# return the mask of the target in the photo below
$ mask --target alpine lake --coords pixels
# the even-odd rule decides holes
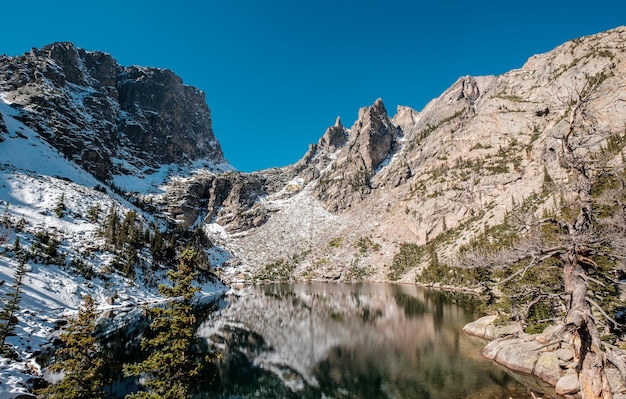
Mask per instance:
[[[443,292],[411,285],[387,284],[294,283],[290,284],[268,284],[249,286],[203,302],[198,307],[197,317],[200,322],[197,331],[205,351],[220,354],[212,364],[205,381],[198,389],[197,398],[344,398],[451,399],[458,398],[481,399],[531,398],[527,385],[518,382],[523,378],[482,357],[481,350],[486,341],[464,334],[462,326],[478,317],[472,311],[471,300],[460,294]],[[112,364],[131,361],[136,357],[142,332],[149,323],[139,318],[108,336],[108,346],[117,357]],[[115,384],[107,389],[109,397],[116,398],[137,390],[137,381],[117,375]]]

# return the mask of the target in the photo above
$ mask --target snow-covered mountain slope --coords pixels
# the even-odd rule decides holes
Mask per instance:
[[[115,184],[129,191],[146,190],[147,182],[163,183],[157,178],[167,174],[180,174],[178,167],[200,166],[213,170],[232,169],[225,160],[218,142],[213,134],[210,113],[203,92],[182,82],[180,78],[169,70],[134,66],[122,67],[109,54],[81,49],[70,43],[55,43],[17,57],[0,56],[0,93],[19,113],[16,117],[65,155],[101,181]]]
[[[9,398],[22,392],[27,392],[26,381],[39,371],[39,366],[32,355],[50,340],[51,334],[58,326],[58,320],[75,313],[85,294],[95,298],[100,310],[137,309],[137,305],[157,301],[161,299],[154,285],[147,284],[140,268],[132,279],[111,269],[116,256],[100,233],[105,215],[113,211],[123,215],[131,211],[137,212],[142,220],[158,225],[159,221],[139,209],[109,189],[74,162],[68,159],[33,130],[17,119],[20,113],[0,98],[0,120],[2,124],[0,140],[0,296],[4,298],[12,289],[15,273],[23,253],[30,252],[31,256],[25,263],[26,273],[22,281],[21,296],[14,334],[6,340],[21,361],[11,362],[4,358],[0,359],[0,397]],[[202,288],[206,295],[224,291],[224,286],[218,283],[208,283]],[[163,273],[157,270],[155,281],[163,279]]]

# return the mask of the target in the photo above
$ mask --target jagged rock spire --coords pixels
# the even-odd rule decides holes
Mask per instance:
[[[318,143],[318,150],[326,150],[330,152],[333,152],[342,147],[347,143],[348,139],[348,133],[345,127],[341,123],[340,117],[337,117],[335,124],[333,126],[329,127],[321,138]]]
[[[360,108],[359,117],[351,130],[353,139],[350,144],[351,152],[359,154],[365,168],[370,171],[374,171],[388,156],[393,147],[397,131],[395,125],[391,122],[382,99],[378,98],[372,106]]]

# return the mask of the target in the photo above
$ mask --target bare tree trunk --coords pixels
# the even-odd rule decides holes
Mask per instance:
[[[593,317],[591,306],[588,301],[588,280],[585,269],[585,259],[587,258],[589,233],[594,230],[593,202],[592,195],[593,177],[589,175],[588,164],[589,160],[575,153],[571,140],[576,129],[582,127],[576,123],[579,117],[584,120],[584,115],[581,111],[590,97],[590,93],[596,90],[598,84],[597,80],[588,79],[577,96],[576,103],[570,110],[569,129],[561,139],[563,158],[567,163],[575,178],[572,187],[580,207],[580,211],[574,223],[568,226],[568,234],[571,247],[568,252],[560,255],[564,265],[564,276],[565,292],[572,295],[566,322],[572,329],[572,344],[580,388],[580,394],[583,399],[612,399],[613,395],[605,370],[605,355],[601,348],[600,335]]]
[[[593,319],[591,307],[586,299],[588,287],[585,272],[582,266],[578,261],[575,253],[570,252],[565,260],[564,270],[565,284],[565,291],[571,294],[571,302],[566,321],[572,328],[572,345],[574,352],[574,358],[577,362],[576,368],[580,386],[580,394],[583,399],[612,399],[613,395],[605,371],[605,358],[600,348],[601,344],[598,331]]]

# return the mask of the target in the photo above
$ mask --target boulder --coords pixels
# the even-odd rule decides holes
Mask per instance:
[[[463,331],[468,334],[488,339],[492,339],[496,337],[493,336],[493,323],[496,319],[498,315],[489,315],[480,318],[474,321],[467,324],[463,327]]]
[[[571,362],[573,359],[573,350],[570,348],[560,348],[555,351],[556,354],[560,361],[567,363]]]
[[[528,341],[517,338],[510,338],[506,339],[496,339],[492,341],[484,348],[483,353],[485,357],[494,361],[512,370],[524,373],[531,374],[553,386],[559,381],[561,374],[560,362],[556,352],[547,350],[542,344],[535,340]]]
[[[496,338],[514,335],[518,333],[518,329],[516,325],[512,324],[501,326],[496,326],[493,324],[497,317],[496,315],[489,315],[481,318],[464,326],[463,331],[468,334],[491,340]]]
[[[575,393],[579,391],[579,383],[577,374],[573,373],[569,373],[560,378],[556,383],[555,392],[558,395],[567,395]]]
[[[540,353],[534,368],[533,374],[542,380],[552,385],[556,385],[561,377],[561,370],[560,366],[559,359],[556,353],[552,351],[548,351]]]
[[[514,338],[508,339],[501,339],[493,340],[488,344],[487,344],[483,350],[483,356],[491,360],[495,360],[498,354],[501,349],[514,343],[520,342],[521,340]]]
[[[608,380],[613,392],[613,399],[622,399],[626,398],[626,382],[621,374],[619,370],[613,367],[606,367],[605,370]]]
[[[507,345],[501,347],[494,360],[499,363],[512,370],[530,374],[533,374],[540,355],[539,351],[542,345],[535,341],[524,341],[520,339],[509,340]]]

